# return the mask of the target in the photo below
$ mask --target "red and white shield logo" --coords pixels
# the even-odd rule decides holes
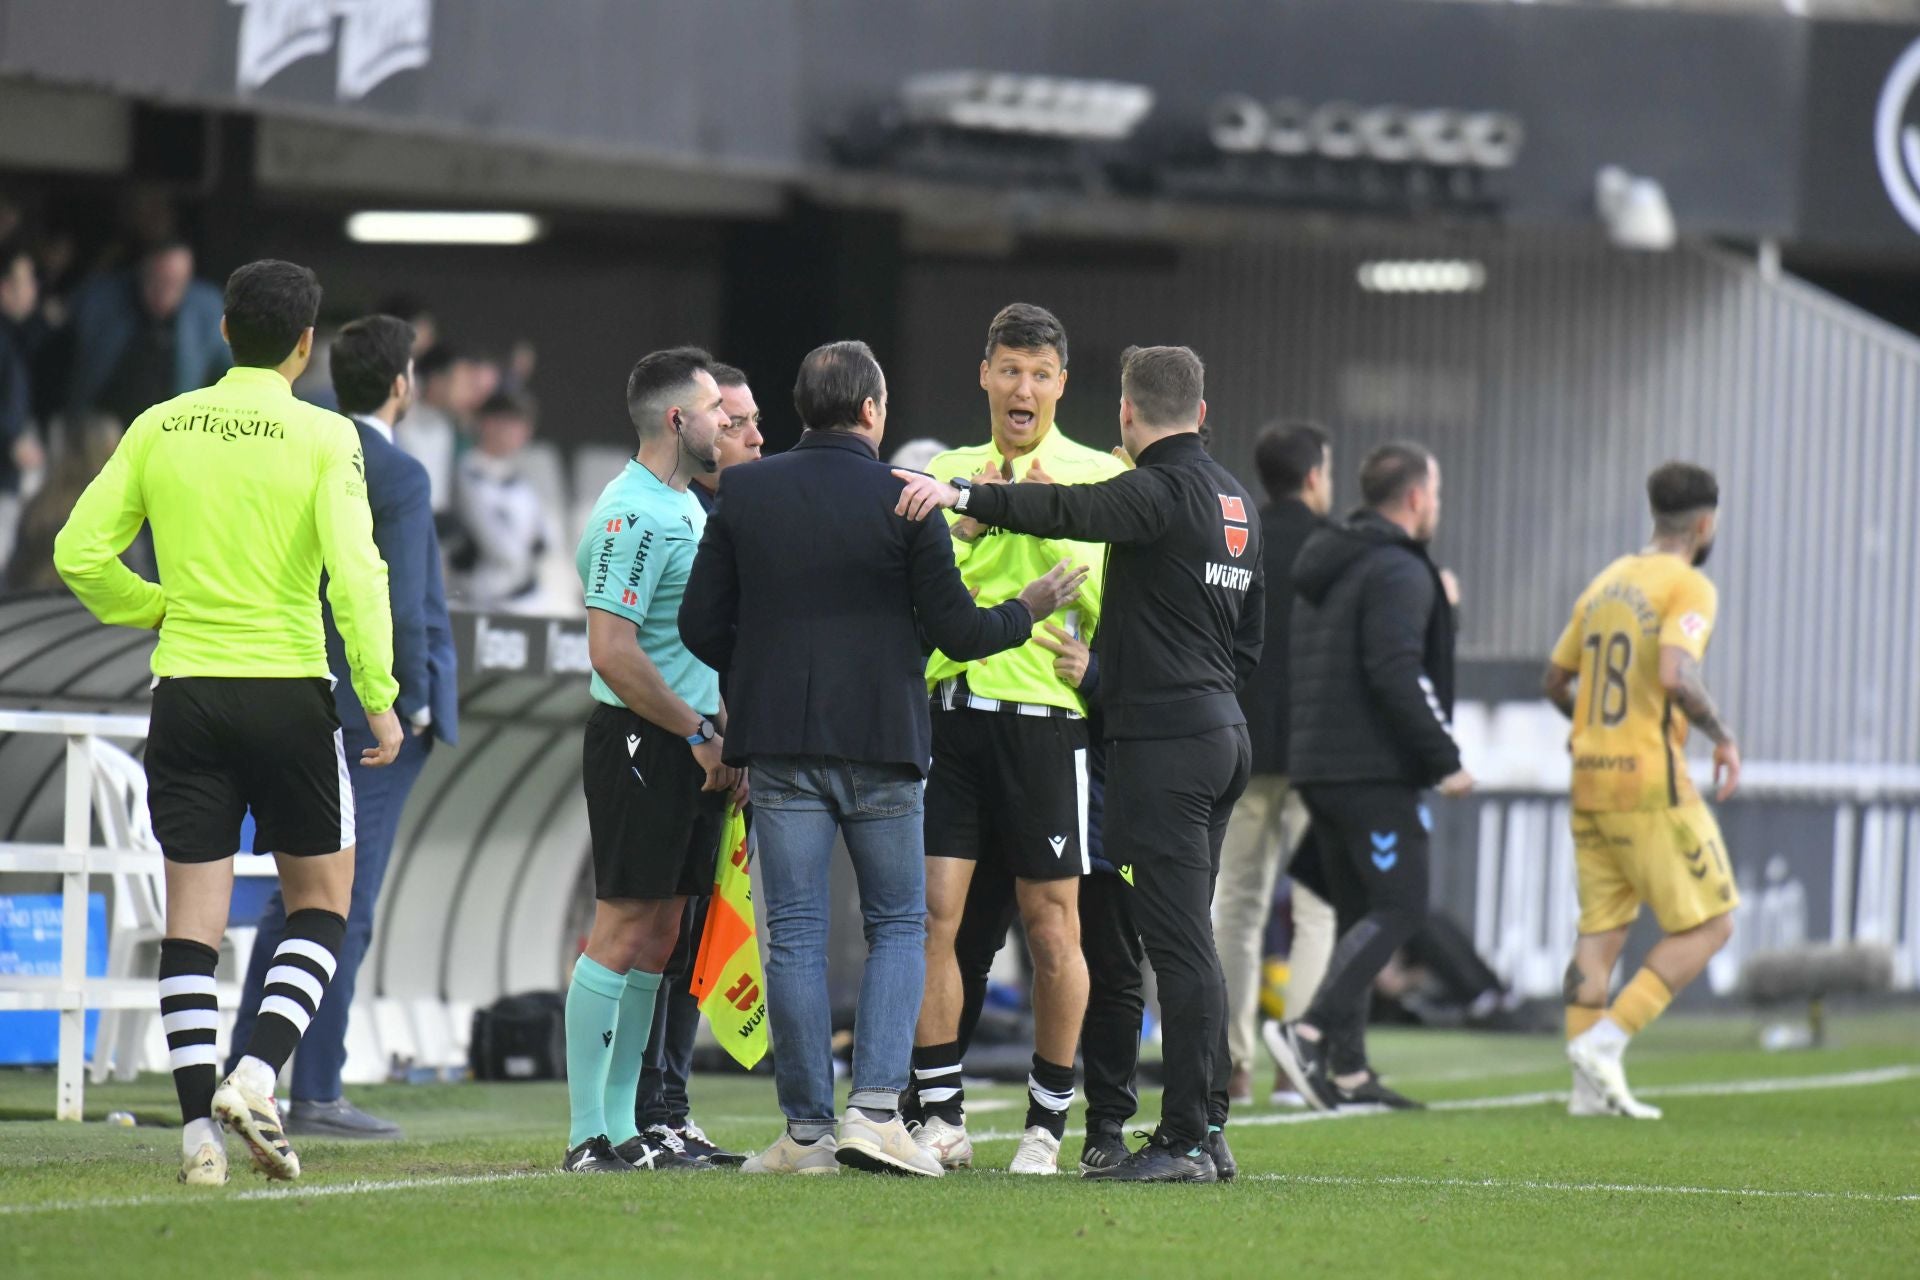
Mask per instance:
[[[1232,557],[1239,558],[1248,546],[1249,532],[1245,525],[1247,521],[1245,504],[1238,495],[1217,494],[1224,518],[1234,523],[1223,525],[1226,545]]]

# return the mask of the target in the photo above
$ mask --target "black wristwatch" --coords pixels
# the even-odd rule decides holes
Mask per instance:
[[[958,491],[958,497],[953,510],[962,513],[966,511],[973,486],[970,480],[960,477],[956,477],[947,482]]]
[[[686,736],[685,741],[691,746],[696,747],[712,740],[716,735],[715,727],[709,719],[703,717],[700,721],[696,733]]]

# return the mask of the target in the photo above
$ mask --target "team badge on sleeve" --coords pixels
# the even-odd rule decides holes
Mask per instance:
[[[1688,612],[1679,619],[1679,626],[1683,635],[1690,640],[1698,640],[1708,631],[1708,622],[1704,616],[1697,612]]]

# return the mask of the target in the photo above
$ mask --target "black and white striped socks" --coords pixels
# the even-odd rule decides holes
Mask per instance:
[[[912,1052],[913,1081],[923,1115],[928,1118],[938,1118],[956,1126],[964,1124],[964,1092],[961,1049],[957,1041],[939,1045],[915,1047]]]
[[[336,968],[336,957],[344,939],[345,918],[332,912],[310,908],[288,914],[286,930],[266,974],[262,998],[246,1057],[259,1060],[275,1077],[290,1058],[323,999]]]
[[[217,1139],[218,1130],[211,1118],[211,1102],[217,1079],[216,1039],[220,1022],[215,983],[218,952],[197,941],[168,937],[161,942],[159,973],[160,1010],[178,1099],[190,1139],[189,1154],[205,1139]]]

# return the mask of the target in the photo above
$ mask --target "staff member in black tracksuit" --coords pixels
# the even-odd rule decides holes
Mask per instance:
[[[1120,431],[1137,470],[1098,484],[957,487],[914,472],[896,472],[906,483],[897,510],[918,520],[941,508],[957,509],[985,524],[1048,537],[1071,537],[1110,544],[1105,617],[1094,647],[1100,661],[1107,748],[1104,854],[1132,878],[1134,919],[1157,976],[1165,1019],[1165,1090],[1161,1123],[1151,1142],[1119,1164],[1086,1175],[1124,1181],[1214,1181],[1234,1166],[1220,1129],[1226,1121],[1225,989],[1211,930],[1210,905],[1227,819],[1249,776],[1250,746],[1237,694],[1259,660],[1264,622],[1261,535],[1252,501],[1240,484],[1208,455],[1198,433],[1205,413],[1202,362],[1185,347],[1132,348],[1123,356]]]
[[[1295,1087],[1317,1110],[1364,1103],[1403,1107],[1419,1105],[1382,1086],[1368,1064],[1364,1033],[1372,983],[1393,955],[1422,926],[1428,912],[1430,819],[1420,793],[1431,786],[1448,796],[1465,795],[1473,786],[1452,735],[1454,624],[1448,593],[1427,549],[1439,522],[1441,477],[1438,462],[1417,443],[1380,446],[1365,458],[1359,475],[1365,509],[1310,536],[1293,567],[1297,600],[1292,620],[1290,766],[1308,807],[1322,875],[1336,911],[1341,936],[1312,1005],[1270,1042]]]

